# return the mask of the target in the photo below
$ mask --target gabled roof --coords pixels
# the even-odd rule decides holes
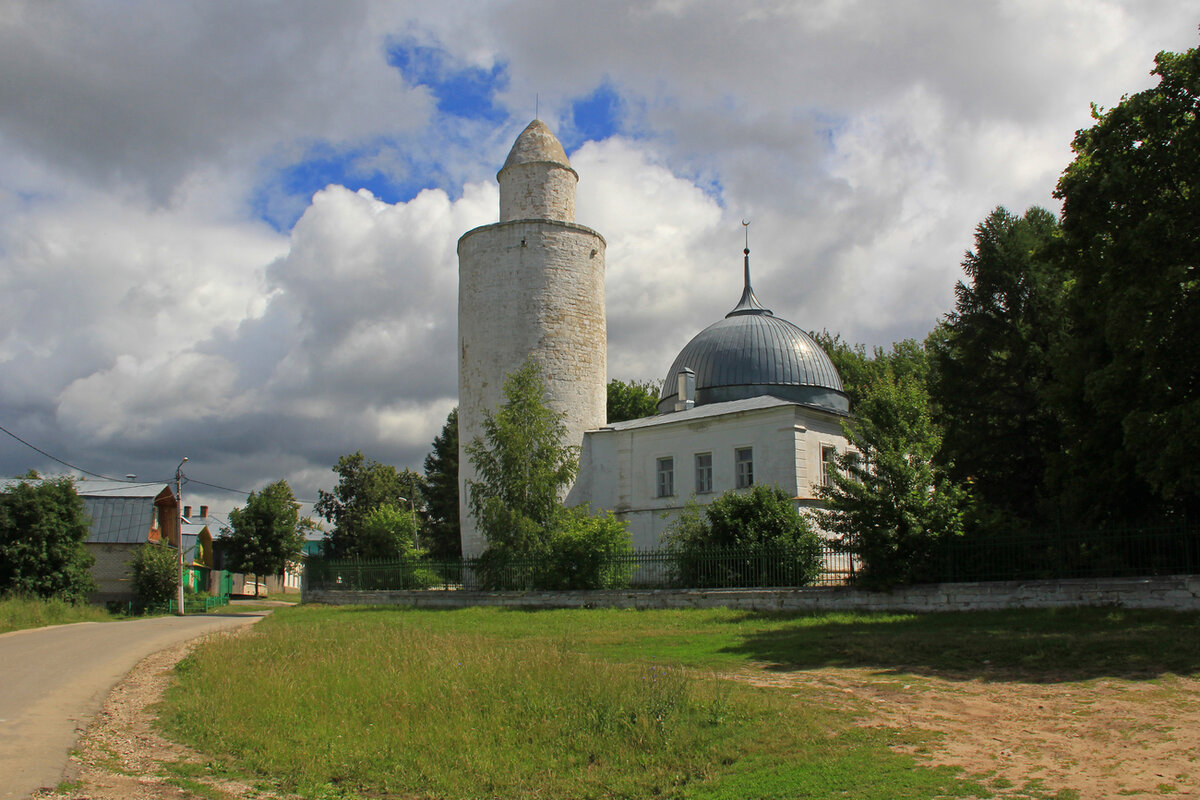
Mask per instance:
[[[175,496],[171,488],[167,483],[138,483],[100,479],[75,480],[75,489],[92,521],[87,543],[123,544],[139,544],[147,541],[154,513],[155,501],[161,495]],[[38,482],[39,479],[15,478],[0,478],[0,489],[21,482]]]

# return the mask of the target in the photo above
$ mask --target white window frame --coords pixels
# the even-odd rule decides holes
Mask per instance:
[[[663,498],[674,496],[674,459],[671,455],[667,457],[659,457],[656,461],[656,497]]]
[[[837,468],[836,461],[837,453],[837,449],[835,445],[827,443],[822,443],[820,447],[821,465],[821,486],[829,488],[833,488],[833,479],[832,474]]]
[[[696,453],[694,457],[695,471],[695,490],[697,494],[708,494],[713,492],[713,473],[712,452],[704,452],[702,453]],[[706,459],[707,463],[702,464],[700,459]]]
[[[735,474],[735,488],[744,489],[754,487],[753,447],[737,447],[734,452]]]

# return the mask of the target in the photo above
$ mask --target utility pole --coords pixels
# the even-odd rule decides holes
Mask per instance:
[[[189,459],[184,457],[177,468],[176,473],[178,510],[177,521],[178,580],[177,609],[177,615],[183,616],[185,612],[183,540],[182,542],[182,527],[184,523],[182,495],[182,467]]]

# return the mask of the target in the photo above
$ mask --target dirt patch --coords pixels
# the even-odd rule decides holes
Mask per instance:
[[[205,777],[203,795],[184,789],[188,781],[170,777],[171,764],[201,765],[204,759],[193,750],[165,739],[154,728],[155,708],[174,679],[173,668],[201,639],[178,645],[144,658],[111,693],[96,718],[81,737],[72,756],[68,773],[75,773],[75,779],[66,783],[61,791],[38,791],[32,797],[41,800],[166,800],[261,798],[266,800],[277,796],[260,792],[244,784]],[[248,628],[216,635],[242,635]]]
[[[833,696],[842,695],[846,705],[865,712],[861,724],[940,731],[946,735],[938,742],[914,753],[927,764],[956,766],[994,786],[1000,796],[1026,796],[1025,787],[1037,787],[1037,796],[1053,796],[1061,790],[1073,790],[1079,798],[1191,796],[1200,794],[1200,680],[1172,676],[1149,681],[1107,679],[1059,684],[952,680],[933,677],[889,674],[863,669],[822,669],[792,672],[743,671],[738,678],[754,684],[784,688],[809,686]]]

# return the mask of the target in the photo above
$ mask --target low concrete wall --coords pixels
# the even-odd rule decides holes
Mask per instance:
[[[871,592],[850,588],[687,590],[638,590],[559,592],[354,591],[304,590],[302,601],[333,604],[399,605],[423,608],[453,608],[475,606],[497,606],[527,608],[629,608],[642,609],[723,607],[759,611],[913,611],[920,612],[1092,606],[1186,610],[1200,610],[1200,575],[1139,578],[1118,578],[938,584],[899,587],[889,592]]]

